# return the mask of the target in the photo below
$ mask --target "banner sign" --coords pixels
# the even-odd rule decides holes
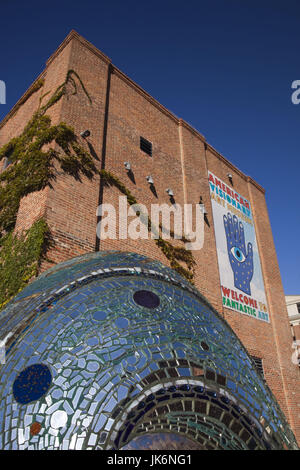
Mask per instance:
[[[258,251],[254,224],[250,202],[209,171],[208,174],[216,240],[223,306],[241,313],[263,321],[269,322],[269,317],[260,260]]]

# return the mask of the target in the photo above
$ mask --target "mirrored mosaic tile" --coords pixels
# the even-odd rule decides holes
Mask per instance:
[[[88,254],[55,266],[23,290],[0,314],[1,340],[6,339],[6,364],[1,366],[0,397],[0,421],[3,449],[101,449],[142,448],[155,445],[156,436],[163,435],[166,443],[202,449],[297,449],[294,436],[269,388],[257,372],[245,349],[230,328],[195,288],[166,266],[134,253],[106,252]]]

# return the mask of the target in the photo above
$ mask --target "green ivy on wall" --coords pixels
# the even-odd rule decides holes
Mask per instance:
[[[192,252],[182,247],[176,247],[166,240],[165,240],[160,236],[154,240],[157,245],[165,256],[170,262],[172,268],[191,282],[193,282],[194,274],[194,268],[196,264]],[[119,191],[127,197],[127,200],[130,205],[138,204],[138,201],[118,178],[110,172],[106,170],[101,170],[100,173],[101,177],[105,180],[106,184],[115,186]],[[148,216],[148,227],[149,234],[152,230],[152,223],[150,218]],[[182,266],[178,261],[182,261],[187,264],[187,269]],[[187,242],[190,240],[183,236],[180,241]],[[174,237],[174,233],[170,232],[171,237]],[[161,223],[158,228],[162,230]]]
[[[20,107],[24,105],[29,98],[41,88],[44,86],[44,79],[42,78],[38,80],[37,80],[27,93],[22,97],[14,107],[12,111],[9,114],[7,119],[5,118],[0,125],[1,128],[12,116],[16,114]]]
[[[79,145],[73,128],[62,122],[57,125],[51,125],[51,118],[45,113],[68,92],[70,85],[73,89],[72,94],[79,92],[75,78],[77,78],[90,103],[91,99],[80,78],[74,70],[69,70],[64,81],[55,91],[43,106],[42,101],[50,92],[41,95],[38,109],[33,115],[20,135],[12,139],[0,149],[0,161],[5,157],[9,158],[10,164],[0,175],[0,309],[35,276],[46,245],[48,230],[46,223],[42,218],[38,221],[25,233],[18,235],[13,234],[21,199],[30,193],[41,190],[47,186],[51,186],[51,182],[55,179],[57,170],[53,164],[57,161],[61,170],[77,179],[82,175],[92,178],[97,171],[91,156],[83,147]],[[44,85],[44,80],[39,80],[31,89],[30,96]],[[18,109],[29,98],[29,94],[22,102],[18,104]]]
[[[61,170],[79,180],[82,174],[90,178],[99,173],[106,183],[116,186],[126,197],[130,205],[138,204],[136,199],[119,179],[111,173],[105,170],[98,171],[92,157],[78,142],[73,128],[62,122],[57,125],[52,125],[50,116],[45,113],[72,89],[71,95],[77,94],[78,88],[77,79],[90,104],[91,99],[79,75],[73,70],[68,70],[65,80],[54,92],[43,106],[43,101],[50,92],[41,95],[38,108],[29,121],[20,135],[13,138],[0,149],[0,161],[7,156],[11,164],[0,174],[0,309],[27,284],[37,274],[40,263],[45,255],[49,234],[49,230],[45,221],[41,219],[34,223],[31,228],[24,233],[18,235],[14,234],[14,230],[21,199],[30,193],[44,189],[56,178],[57,168],[56,162]],[[175,247],[169,242],[160,237],[154,241],[170,262],[171,267],[192,282],[195,262],[191,252],[181,247]],[[31,95],[41,89],[44,85],[44,79],[37,81],[30,91],[18,105],[13,114],[28,100]],[[187,269],[182,266],[179,261],[186,262]],[[152,226],[149,219],[148,224],[149,233]],[[182,242],[189,241],[183,236]]]
[[[45,114],[48,109],[60,100],[65,93],[69,82],[74,86],[73,94],[77,94],[77,86],[73,76],[78,78],[89,100],[91,100],[81,81],[75,71],[69,70],[64,83],[58,87],[45,105],[39,107],[25,127],[21,135],[12,139],[0,149],[0,162],[4,157],[8,157],[11,164],[0,176],[0,236],[14,228],[17,214],[21,199],[28,194],[42,189],[51,184],[56,175],[54,161],[58,162],[62,170],[77,179],[83,174],[90,178],[97,173],[92,157],[83,147],[78,144],[74,129],[62,122],[57,125],[51,125],[51,118]],[[49,148],[49,144],[56,144],[55,148]]]
[[[39,266],[41,261],[45,256],[50,240],[48,227],[44,219],[40,219],[33,224],[30,229],[17,236],[10,232],[0,239],[0,309],[4,307],[7,302],[26,286],[26,285],[33,277],[37,275]]]

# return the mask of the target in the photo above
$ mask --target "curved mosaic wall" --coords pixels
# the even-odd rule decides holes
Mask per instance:
[[[0,449],[158,449],[298,449],[295,438],[274,398],[238,339],[230,328],[194,287],[172,270],[161,264],[134,253],[100,252],[82,256],[56,266],[43,274],[16,296],[0,314],[1,339],[6,349],[6,361],[1,366]]]

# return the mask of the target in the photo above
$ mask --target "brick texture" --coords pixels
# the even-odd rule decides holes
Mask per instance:
[[[48,91],[54,91],[64,80],[68,70],[73,69],[79,74],[92,100],[91,105],[80,86],[76,95],[68,94],[48,111],[54,124],[63,121],[74,127],[78,136],[83,130],[89,129],[92,135],[86,140],[78,138],[81,145],[91,152],[99,169],[104,168],[114,173],[149,211],[152,203],[171,203],[166,188],[173,189],[175,204],[198,203],[201,197],[208,213],[204,228],[204,247],[193,253],[196,263],[195,284],[200,291],[223,316],[241,340],[250,354],[262,358],[266,380],[290,423],[300,444],[300,370],[292,361],[292,337],[263,188],[241,172],[207,143],[204,137],[185,122],[172,114],[114,66],[108,58],[73,30],[58,49],[50,58],[42,75],[45,79],[45,86],[31,97],[16,112],[12,111],[0,126],[0,146],[20,133],[37,107],[41,96]],[[99,202],[112,204],[117,208],[120,194],[116,188],[104,186],[98,176],[90,180],[83,176],[80,181],[57,171],[57,177],[51,188],[26,196],[21,202],[16,227],[18,231],[28,228],[40,216],[45,216],[51,230],[54,243],[48,254],[53,264],[96,249],[104,250],[117,249],[137,252],[158,260],[168,265],[168,261],[153,240],[100,240],[100,247],[96,243],[97,209]],[[270,323],[266,323],[222,307],[216,243],[208,181],[208,170],[229,184],[227,173],[233,174],[234,189],[251,202],[266,294],[270,313]],[[152,157],[140,150],[140,135],[153,143]],[[131,177],[125,170],[124,162],[130,162],[132,169]],[[146,179],[149,174],[155,182],[152,191]],[[52,264],[46,261],[42,266],[42,271]]]

